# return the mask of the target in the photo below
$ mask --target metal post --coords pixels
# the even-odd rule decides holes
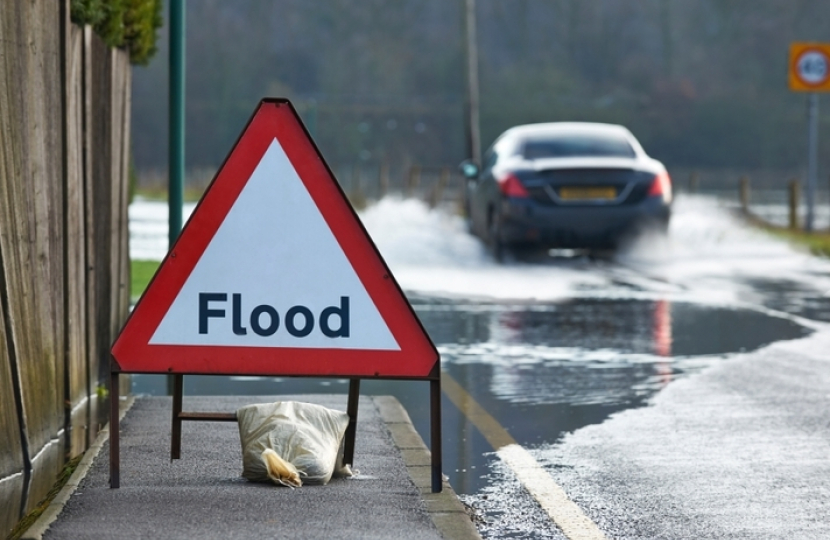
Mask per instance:
[[[697,172],[692,172],[689,179],[689,189],[690,193],[697,193],[699,189],[699,181]]]
[[[789,198],[788,196],[789,214],[789,228],[795,230],[799,228],[798,210],[800,203],[800,182],[796,179],[791,179],[788,185],[788,190]]]
[[[808,102],[808,170],[806,190],[806,201],[807,211],[805,225],[805,230],[810,231],[814,230],[814,216],[815,194],[817,179],[818,130],[818,93],[814,92],[809,95]]]
[[[443,199],[445,190],[450,178],[450,171],[448,167],[443,167],[440,172],[440,175],[438,181],[434,186],[430,203],[430,207],[436,207]]]
[[[430,381],[431,420],[430,439],[431,461],[431,484],[433,493],[441,493],[443,482],[442,465],[442,445],[441,422],[441,396],[440,369],[436,367],[434,377]]]
[[[119,393],[120,389],[119,372],[115,371],[111,371],[110,376],[110,431],[109,436],[110,458],[110,489],[116,489],[120,487],[120,415],[119,406],[120,400]]]
[[[379,174],[379,190],[378,199],[381,199],[385,197],[387,193],[389,188],[390,172],[389,164],[385,161],[380,165]]]
[[[418,165],[412,165],[410,168],[405,191],[405,196],[408,198],[413,196],[420,183],[421,169]]]
[[[169,55],[169,218],[169,248],[173,246],[182,226],[182,209],[185,166],[184,162],[185,122],[184,105],[185,83],[185,17],[184,0],[171,0],[170,4]]]
[[[307,102],[307,115],[308,119],[306,124],[308,131],[312,138],[315,138],[317,133],[317,129],[318,109],[316,99],[312,99]]]
[[[180,459],[181,453],[181,442],[182,420],[181,416],[183,405],[183,374],[176,374],[171,376],[174,383],[173,388],[172,424],[171,435],[171,461],[174,459]]]
[[[739,191],[741,208],[744,213],[749,213],[750,186],[749,179],[746,175],[740,178],[739,185]]]
[[[350,203],[356,208],[363,208],[366,204],[366,198],[363,192],[361,174],[361,167],[359,164],[355,164],[352,170],[352,174],[350,194]]]
[[[185,11],[184,0],[171,0],[169,12],[169,123],[168,194],[169,225],[168,232],[168,247],[172,248],[182,228],[183,189],[185,172],[185,114],[184,105],[185,83]],[[167,376],[167,394],[172,395],[174,382],[172,376]]]
[[[467,64],[467,104],[466,118],[468,123],[467,128],[467,156],[477,164],[481,163],[479,104],[480,100],[479,93],[478,57],[475,0],[465,0],[465,17]]]
[[[349,417],[349,423],[346,430],[344,438],[344,449],[343,464],[354,465],[354,454],[358,408],[359,397],[360,379],[350,379],[347,408],[347,413]]]

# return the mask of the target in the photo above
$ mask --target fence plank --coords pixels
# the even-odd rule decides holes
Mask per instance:
[[[108,351],[110,343],[110,311],[111,277],[110,272],[111,190],[111,170],[112,150],[110,142],[111,116],[109,98],[111,94],[111,58],[105,43],[87,27],[85,36],[86,98],[88,104],[85,117],[85,125],[87,145],[85,179],[86,189],[87,241],[87,294],[89,325],[89,370],[91,387],[96,388],[108,379]],[[107,408],[105,403],[99,403],[99,392],[93,392],[90,397],[94,416],[102,424],[105,420]]]
[[[84,217],[85,234],[84,239],[85,277],[86,332],[85,339],[87,359],[87,385],[90,390],[88,403],[89,413],[88,445],[94,441],[99,423],[103,421],[106,407],[99,407],[97,388],[100,380],[99,365],[99,349],[96,320],[99,316],[97,300],[98,296],[97,277],[99,273],[96,256],[96,240],[94,232],[97,219],[94,193],[93,170],[98,153],[94,146],[93,131],[94,104],[93,87],[93,45],[94,34],[92,28],[88,25],[82,28],[82,132],[84,159],[83,177]]]
[[[14,398],[14,390],[9,352],[9,344],[6,332],[7,325],[4,304],[0,302],[0,536],[5,537],[20,517],[24,482],[24,464],[16,402]],[[0,257],[0,268],[3,264],[2,256]]]
[[[67,399],[70,407],[69,424],[69,454],[74,457],[88,448],[90,419],[87,344],[86,264],[85,245],[86,227],[84,211],[83,100],[83,29],[67,21],[65,53],[66,152],[66,216],[66,315],[67,347]]]
[[[112,108],[112,126],[124,126],[124,129],[112,129],[113,156],[112,171],[113,196],[111,203],[112,208],[111,257],[113,280],[112,296],[114,300],[111,315],[111,338],[113,339],[119,330],[127,314],[129,297],[128,284],[124,278],[129,273],[124,271],[129,264],[129,255],[127,251],[129,185],[128,187],[129,166],[129,60],[124,51],[112,50],[113,59]]]
[[[122,171],[123,136],[121,131],[116,129],[109,129],[107,143],[110,147],[110,156],[108,180],[110,188],[110,197],[108,204],[111,225],[107,233],[107,241],[109,245],[109,255],[107,259],[111,279],[108,294],[109,304],[108,336],[114,337],[119,328],[120,316],[119,312],[120,296],[120,241],[119,237],[122,215],[120,202],[122,187],[120,180]],[[108,50],[109,78],[109,116],[110,126],[114,126],[123,120],[123,105],[124,97],[119,85],[122,81],[117,52],[113,50]],[[110,339],[105,350],[109,350]]]
[[[0,143],[4,174],[0,178],[0,249],[4,263],[5,297],[10,357],[15,364],[24,431],[21,441],[25,452],[24,465],[31,467],[26,505],[28,510],[43,497],[51,486],[62,462],[60,434],[63,424],[63,271],[62,130],[62,106],[60,60],[60,5],[46,0],[4,4],[2,28],[4,54],[0,55],[4,103]]]
[[[119,249],[117,257],[120,265],[118,276],[119,282],[119,304],[117,308],[115,331],[112,336],[113,341],[128,315],[131,295],[131,273],[129,247],[129,215],[131,156],[131,116],[132,104],[131,100],[132,72],[129,56],[125,51],[118,51],[118,69],[121,74],[120,90],[123,94],[122,114],[116,126],[120,126],[122,135],[121,166],[121,174],[119,180],[121,187],[119,228],[116,232],[118,240]],[[121,376],[121,395],[128,395],[131,390],[131,380],[129,376]]]
[[[124,51],[111,50],[112,77],[110,98],[112,126],[123,126],[123,129],[112,129],[110,134],[112,147],[111,180],[112,189],[111,210],[110,252],[109,256],[112,277],[110,294],[111,298],[109,344],[114,340],[128,313],[130,291],[129,286],[128,217],[129,187],[129,106],[130,102],[129,83],[130,69],[128,56]],[[129,377],[120,377],[122,395],[129,393]]]
[[[0,318],[2,322],[0,329],[0,422],[0,479],[2,485],[0,492],[0,532],[4,538],[20,516],[22,499],[28,474],[24,478],[24,470],[27,466],[28,454],[23,451],[21,416],[22,412],[19,394],[19,384],[11,324],[8,313],[10,302],[10,289],[7,283],[6,268],[13,261],[12,254],[4,249],[15,240],[10,228],[6,227],[8,199],[7,194],[19,173],[23,145],[19,137],[13,136],[19,128],[20,122],[19,106],[20,88],[14,84],[21,68],[20,61],[16,54],[21,36],[17,30],[20,14],[11,8],[0,10],[0,35],[4,36],[0,58],[0,111],[10,111],[0,115]]]

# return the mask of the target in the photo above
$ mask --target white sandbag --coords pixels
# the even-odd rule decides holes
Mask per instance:
[[[341,443],[349,421],[348,415],[344,412],[309,403],[288,401],[272,403],[249,405],[238,410],[237,414],[243,457],[243,477],[252,481],[272,482],[297,488],[304,483],[327,484],[333,474],[351,476],[350,468],[342,465]]]

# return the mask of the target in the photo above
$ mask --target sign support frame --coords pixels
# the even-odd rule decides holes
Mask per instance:
[[[413,380],[427,380],[430,385],[430,437],[431,489],[433,493],[441,493],[443,484],[441,430],[441,384],[439,363],[437,363],[427,378]],[[170,460],[181,459],[182,421],[202,421],[237,422],[236,413],[213,412],[186,412],[182,410],[183,398],[183,379],[185,374],[174,374],[171,441]],[[120,489],[120,407],[119,376],[123,372],[118,369],[115,360],[111,358],[110,387],[110,414],[109,445],[110,489]],[[358,413],[359,391],[361,378],[350,378],[349,383],[347,410],[349,421],[344,438],[344,464],[354,465],[354,454]]]

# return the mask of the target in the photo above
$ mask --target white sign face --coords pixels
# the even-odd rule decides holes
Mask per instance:
[[[274,139],[150,340],[150,345],[193,345],[356,349],[396,351],[400,348],[280,144]]]
[[[819,85],[826,81],[830,73],[830,66],[828,66],[828,59],[823,53],[813,50],[804,52],[797,60],[796,67],[799,76],[804,83],[814,85]]]

